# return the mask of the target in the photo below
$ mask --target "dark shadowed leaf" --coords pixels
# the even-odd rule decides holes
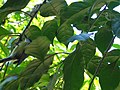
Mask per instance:
[[[112,29],[115,35],[119,38],[120,38],[120,20],[117,16],[117,18],[114,18],[112,22]]]
[[[19,77],[15,76],[12,76],[7,78],[2,82],[0,84],[0,90],[2,90],[4,85],[7,83],[17,79]]]
[[[110,32],[108,28],[101,28],[95,35],[95,41],[98,48],[103,54],[107,48],[109,44],[112,39],[113,35],[111,30]]]
[[[117,66],[117,62],[113,62],[115,63],[108,64],[104,69],[102,69],[99,75],[100,81],[101,86],[102,90],[115,90],[115,87],[116,89],[119,84],[120,80],[120,69],[118,65]]]
[[[67,2],[66,4],[65,0],[51,0],[50,2],[45,4],[40,8],[40,12],[42,12],[40,14],[45,17],[52,16],[56,16],[60,14],[60,10],[64,7],[67,6]]]
[[[45,22],[43,27],[42,30],[42,34],[43,36],[47,36],[50,41],[53,42],[53,40],[56,35],[56,33],[58,28],[57,21],[56,20],[53,20]]]
[[[64,82],[65,80],[64,89],[62,90],[80,90],[81,86],[83,85],[84,77],[84,66],[81,56],[82,58],[81,50],[80,52],[80,47],[79,47],[65,59],[64,64],[63,73],[64,71]]]
[[[46,36],[39,36],[39,37],[33,40],[26,48],[25,54],[26,52],[28,54],[36,57],[43,60],[47,53],[49,49],[49,46],[51,42],[49,40]]]
[[[99,64],[99,62],[101,59],[101,57],[95,56],[89,61],[89,63],[87,65],[87,69],[93,76],[94,74],[94,73],[96,69]]]
[[[19,85],[19,81],[17,80],[15,80],[11,82],[6,85],[5,85],[3,90],[18,90]]]
[[[0,22],[10,13],[14,11],[22,9],[27,5],[30,0],[7,0],[7,1],[0,9],[0,15],[1,19],[0,17]]]
[[[81,53],[83,56],[83,61],[84,59],[86,66],[88,64],[90,60],[94,57],[96,49],[95,43],[92,39],[88,39],[87,41],[80,42]]]

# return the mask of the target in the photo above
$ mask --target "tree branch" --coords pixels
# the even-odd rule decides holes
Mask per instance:
[[[89,85],[89,86],[88,90],[90,90],[90,89],[95,78],[97,74],[98,74],[104,60],[104,59],[106,56],[108,52],[111,47],[112,43],[113,43],[116,36],[113,36],[113,37],[110,42],[106,50],[105,51],[103,56],[101,60],[100,61],[99,65],[97,67],[92,79]]]
[[[25,34],[25,33],[29,27],[33,19],[37,14],[42,5],[46,3],[46,0],[44,0],[42,4],[39,4],[38,8],[35,12],[33,16],[31,18],[27,25],[21,34],[19,38],[18,43],[20,42]]]

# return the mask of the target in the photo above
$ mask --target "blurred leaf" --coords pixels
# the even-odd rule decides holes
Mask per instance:
[[[112,31],[108,31],[110,30],[107,28],[101,28],[95,35],[95,40],[97,47],[102,53],[103,54],[107,48],[109,44],[113,37]]]
[[[39,86],[42,87],[44,87],[48,85],[49,81],[49,75],[47,74],[43,74],[39,82]]]
[[[117,6],[120,4],[120,2],[119,2],[116,0],[112,1],[114,2],[110,2],[110,4],[108,6],[109,9],[112,10]]]
[[[47,88],[49,90],[53,90],[55,86],[55,84],[58,78],[58,73],[55,73],[51,78],[51,80],[50,80],[48,85]]]
[[[52,21],[48,21],[44,23],[42,30],[42,34],[43,36],[47,36],[50,41],[53,42],[53,40],[56,35],[57,30],[58,28],[57,21],[55,20],[50,20]]]
[[[118,44],[113,44],[113,48],[114,47],[118,49],[120,49],[120,45]]]
[[[51,43],[46,36],[39,36],[39,37],[32,41],[26,48],[25,53],[36,57],[43,60],[47,53],[48,52],[50,43]]]
[[[3,86],[7,83],[17,79],[19,77],[15,76],[11,76],[11,77],[6,78],[4,81],[0,83],[0,90],[2,90]]]
[[[24,72],[21,73],[21,79],[20,77],[21,83],[20,84],[21,90],[27,90],[25,89],[31,86],[35,83],[40,80],[41,76],[48,71],[49,67],[52,63],[53,59],[53,57],[52,57],[48,59],[43,62],[40,62],[44,60],[35,60],[30,63]]]
[[[118,65],[117,66],[117,62],[113,62],[115,63],[112,63],[108,65],[103,69],[101,71],[99,74],[99,76],[101,87],[103,90],[115,90],[115,88],[119,85],[120,79],[120,69]]]
[[[73,36],[72,37],[68,39],[68,43],[71,42],[76,41],[74,40],[85,41],[90,38],[89,36],[93,34],[91,33],[92,34],[82,33],[81,34]]]
[[[64,71],[64,89],[62,90],[80,90],[81,86],[83,85],[84,79],[84,66],[81,56],[82,56],[81,53],[79,46],[78,48],[65,59],[64,64],[63,73]]]
[[[60,14],[60,10],[64,7],[67,6],[67,2],[66,4],[65,0],[51,0],[51,1],[45,4],[40,8],[40,12],[42,12],[40,14],[45,17],[52,16],[56,16]]]
[[[112,29],[115,35],[119,38],[120,38],[120,19],[117,17],[113,19],[112,24]]]
[[[25,34],[26,34],[27,38],[28,38],[32,40],[36,39],[37,37],[41,36],[41,30],[39,29],[40,28],[34,25],[31,25]]]
[[[6,85],[5,85],[3,90],[18,90],[19,85],[19,81],[15,80],[11,82],[10,82]]]
[[[5,36],[10,34],[12,32],[10,32],[2,27],[0,25],[0,40]]]
[[[0,42],[0,46],[3,51],[7,57],[9,55],[9,51],[7,47],[5,46]]]
[[[28,3],[30,0],[7,0],[7,1],[0,9],[0,15],[1,19],[0,17],[0,22],[4,20],[2,19],[6,19],[5,18],[8,14],[17,10],[23,9]]]
[[[73,36],[74,30],[73,32],[73,28],[69,25],[65,25],[65,24],[59,28],[57,34],[57,38],[58,40],[66,45],[68,44],[67,40],[72,36]]]
[[[51,57],[49,58],[43,62],[42,61],[44,60],[41,60],[37,59],[32,61],[26,68],[23,72],[21,72],[20,76],[17,80],[10,83],[6,86],[5,85],[5,90],[14,90],[13,88],[15,88],[13,86],[19,83],[18,82],[20,83],[20,87],[21,90],[25,90],[30,87],[34,85],[35,83],[39,81],[42,75],[48,71],[49,67],[52,63],[53,59],[53,57]],[[19,86],[15,86],[16,89],[15,90],[19,90],[18,89]]]

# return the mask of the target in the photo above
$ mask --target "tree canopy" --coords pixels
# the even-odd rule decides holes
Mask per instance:
[[[120,5],[120,0],[81,0],[74,2],[72,2],[69,6],[65,0],[6,0],[0,0],[0,62],[0,90],[120,90],[120,45],[114,42],[115,38],[120,38],[120,13],[114,10],[114,8]]]

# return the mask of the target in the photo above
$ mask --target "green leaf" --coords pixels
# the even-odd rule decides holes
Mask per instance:
[[[49,46],[51,42],[49,40],[46,36],[39,36],[39,37],[32,41],[26,48],[25,53],[36,57],[43,60],[47,53],[49,49]]]
[[[44,23],[42,30],[42,34],[43,36],[47,36],[50,41],[53,42],[53,40],[56,35],[57,30],[58,28],[57,21],[55,20],[50,20],[52,21],[48,21]]]
[[[98,48],[102,53],[104,53],[108,46],[113,37],[112,31],[108,31],[110,30],[107,28],[101,28],[95,35],[95,41]]]
[[[57,38],[60,42],[65,44],[66,46],[68,44],[68,40],[72,35],[73,37],[74,30],[73,32],[73,28],[69,25],[64,25],[66,24],[62,25],[63,26],[59,27],[57,34]]]
[[[88,39],[87,41],[80,42],[81,53],[83,56],[83,60],[85,61],[86,65],[88,64],[90,60],[94,57],[96,49],[95,43],[92,39]]]
[[[20,86],[21,90],[26,90],[26,88],[30,87],[38,81],[39,81],[42,75],[48,71],[49,67],[52,63],[53,59],[53,57],[49,58],[43,62],[40,62],[44,60],[40,60],[36,59],[38,60],[33,60],[28,66],[25,71],[21,73],[20,77],[19,81],[20,79]]]
[[[115,88],[119,85],[120,79],[120,69],[118,65],[117,66],[117,62],[113,62],[115,63],[112,63],[108,65],[103,69],[101,71],[99,74],[99,77],[102,90],[115,90]]]
[[[10,34],[12,32],[10,32],[2,27],[0,25],[0,40],[5,36]]]
[[[0,46],[3,51],[7,57],[9,55],[9,51],[7,47],[5,46],[0,42]]]
[[[81,56],[82,58],[81,52],[79,47],[65,59],[64,64],[63,73],[64,71],[64,89],[62,90],[80,90],[80,89],[83,84],[84,80],[84,66]]]
[[[113,44],[113,47],[119,49],[120,49],[120,45],[118,44]]]
[[[107,63],[106,64],[115,62],[119,57],[120,55],[120,50],[119,49],[115,49],[107,53],[106,57],[105,58],[103,63]]]
[[[119,2],[116,0],[112,1],[114,2],[110,2],[110,4],[108,6],[109,9],[112,10],[117,6],[120,4],[120,2]]]
[[[27,37],[28,38],[32,40],[36,39],[37,37],[41,36],[41,30],[39,29],[40,28],[34,25],[31,25],[27,31],[25,33]]]
[[[22,9],[27,5],[30,0],[7,0],[7,1],[0,9],[0,15],[1,19],[0,17],[0,22],[3,21],[4,18],[10,13],[14,11]]]
[[[11,82],[6,85],[5,85],[3,90],[18,90],[19,85],[19,81],[15,80]]]
[[[53,90],[55,86],[56,82],[58,78],[58,73],[55,73],[51,78],[51,80],[50,80],[48,85],[47,88],[49,90]]]
[[[3,86],[7,83],[17,79],[19,77],[15,76],[12,76],[5,79],[5,80],[0,83],[0,90],[2,90]]]
[[[117,17],[113,19],[112,24],[112,29],[115,35],[119,38],[120,38],[120,22],[119,17]]]
[[[56,16],[60,14],[60,10],[64,7],[67,6],[67,2],[66,4],[65,0],[51,0],[50,2],[45,4],[40,8],[40,12],[42,12],[40,14],[45,17],[52,16]]]
[[[101,59],[101,57],[95,56],[94,56],[87,65],[87,69],[93,76],[96,69],[99,64],[99,62]]]
[[[48,71],[49,67],[52,63],[53,59],[53,57],[51,57],[47,59],[43,62],[42,61],[44,60],[37,59],[30,62],[30,65],[29,63],[25,70],[20,73],[22,74],[20,74],[18,79],[9,83],[4,87],[5,89],[3,90],[18,90],[19,86],[20,88],[20,90],[25,90],[30,87],[34,85],[35,83],[39,81],[43,74],[44,74]],[[46,58],[49,57],[48,55]]]

